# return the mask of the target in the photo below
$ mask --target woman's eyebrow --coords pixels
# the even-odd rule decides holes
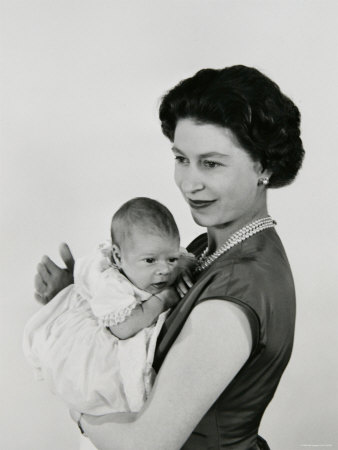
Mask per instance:
[[[177,153],[184,154],[181,150],[174,146],[172,147],[172,151]]]
[[[218,157],[229,157],[230,155],[218,152],[210,152],[202,154],[199,156],[203,158]]]
[[[218,152],[209,152],[198,155],[201,158],[219,157],[229,157],[230,155]],[[173,152],[179,153],[183,155],[184,155],[184,152],[177,148],[178,147],[173,146],[172,149]]]

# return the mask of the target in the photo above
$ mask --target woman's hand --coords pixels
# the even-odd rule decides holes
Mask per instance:
[[[35,296],[36,300],[43,304],[47,303],[60,291],[74,282],[73,273],[75,260],[67,244],[62,243],[59,250],[61,257],[67,267],[63,269],[57,266],[48,256],[44,256],[37,267],[37,273],[35,277]]]

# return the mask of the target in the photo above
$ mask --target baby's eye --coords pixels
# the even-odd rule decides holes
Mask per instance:
[[[144,261],[149,264],[151,264],[155,262],[155,259],[153,258],[146,258]]]
[[[215,161],[205,160],[204,160],[202,164],[207,168],[215,168],[220,166],[223,165]]]
[[[178,258],[177,257],[173,257],[168,259],[169,263],[173,263],[172,264],[178,261]]]
[[[188,162],[187,158],[186,158],[182,156],[176,155],[175,157],[175,161],[179,164],[184,164],[188,163]]]

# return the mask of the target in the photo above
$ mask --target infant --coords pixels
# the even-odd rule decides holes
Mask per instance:
[[[113,216],[111,227],[111,242],[102,244],[91,254],[76,261],[74,273],[74,284],[64,289],[34,315],[25,326],[23,345],[25,356],[34,369],[38,378],[47,380],[51,390],[65,401],[70,408],[88,414],[98,415],[116,412],[138,412],[149,395],[155,375],[152,366],[157,337],[171,307],[180,299],[173,286],[180,275],[194,265],[193,257],[181,249],[179,232],[173,216],[165,206],[149,198],[139,197],[126,202]]]

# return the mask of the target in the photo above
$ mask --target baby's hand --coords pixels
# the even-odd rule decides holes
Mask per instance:
[[[173,287],[169,287],[164,289],[156,295],[164,304],[165,306],[165,310],[170,308],[176,305],[180,299],[180,297],[178,294],[177,290]]]
[[[178,295],[182,298],[186,295],[189,290],[193,285],[193,283],[188,273],[182,273],[177,283],[176,284],[176,288]]]
[[[183,281],[187,285],[189,289],[193,284],[190,279],[190,274],[193,273],[197,263],[196,257],[192,253],[188,253],[185,249],[181,248],[180,256],[175,267],[170,275],[170,285],[177,287],[179,283]],[[185,294],[188,290],[182,284],[182,288]],[[181,295],[181,292],[178,293]]]

